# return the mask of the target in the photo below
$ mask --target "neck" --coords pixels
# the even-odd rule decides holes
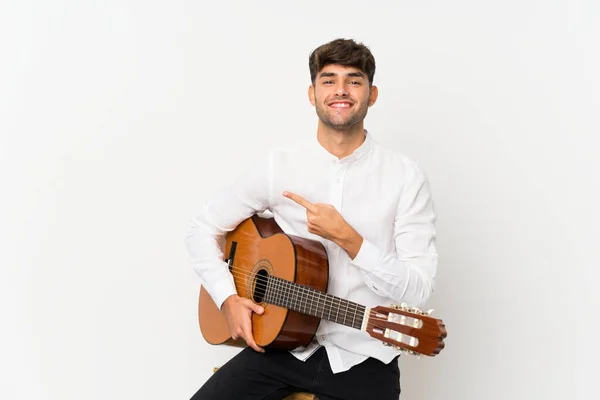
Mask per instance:
[[[314,316],[358,329],[362,329],[363,321],[367,308],[360,304],[356,303],[289,281],[273,276],[269,276],[266,285],[264,297],[265,302],[276,305],[308,315]]]
[[[365,139],[364,126],[362,122],[357,124],[350,128],[341,130],[333,128],[319,121],[317,133],[317,139],[321,146],[325,148],[328,152],[341,159],[353,153],[357,148],[361,146]]]

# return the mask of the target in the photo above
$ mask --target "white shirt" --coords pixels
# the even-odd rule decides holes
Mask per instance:
[[[421,307],[433,292],[438,258],[435,246],[435,213],[426,176],[417,164],[400,153],[386,148],[372,139],[365,129],[366,140],[350,155],[340,160],[328,152],[315,139],[306,144],[270,151],[268,157],[247,170],[234,182],[224,188],[205,204],[199,215],[192,218],[186,240],[193,266],[203,285],[217,305],[221,306],[225,299],[236,292],[232,277],[225,263],[219,240],[241,222],[255,213],[270,212],[283,232],[320,241],[326,248],[329,264],[328,293],[370,307],[407,302],[410,306]],[[334,373],[345,371],[372,356],[387,364],[400,352],[386,346],[363,331],[321,319],[314,341],[309,346],[291,351],[298,359],[306,360],[320,344],[325,347]],[[286,190],[295,193],[314,203],[327,203],[333,205],[343,217],[363,238],[362,245],[354,261],[335,243],[307,232],[306,209],[281,194]]]

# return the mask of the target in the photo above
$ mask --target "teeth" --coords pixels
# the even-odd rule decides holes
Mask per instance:
[[[331,107],[342,108],[346,108],[350,106],[350,104],[346,103],[336,103],[331,105],[333,106]]]

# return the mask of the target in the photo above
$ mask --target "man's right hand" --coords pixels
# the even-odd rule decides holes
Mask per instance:
[[[221,308],[227,318],[231,334],[233,339],[236,340],[240,338],[244,339],[248,345],[256,351],[264,353],[264,349],[260,347],[255,343],[252,332],[252,312],[259,314],[263,314],[264,310],[260,305],[256,304],[250,300],[236,295],[230,295],[224,302]]]

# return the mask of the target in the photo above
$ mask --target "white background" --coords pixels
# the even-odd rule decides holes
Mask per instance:
[[[200,335],[196,315],[198,284],[184,245],[185,226],[204,200],[268,148],[314,136],[317,118],[307,99],[309,53],[314,47],[337,37],[355,38],[371,47],[378,65],[375,81],[381,92],[365,123],[375,139],[415,159],[429,175],[438,214],[439,271],[436,291],[428,305],[448,328],[447,348],[436,358],[401,358],[403,399],[589,399],[595,373],[590,359],[597,345],[597,309],[598,169],[596,143],[599,104],[598,2],[513,0],[499,2],[467,1],[231,1],[65,0],[43,1],[11,0],[0,3],[0,44],[0,399],[186,399],[238,349],[208,346]]]

